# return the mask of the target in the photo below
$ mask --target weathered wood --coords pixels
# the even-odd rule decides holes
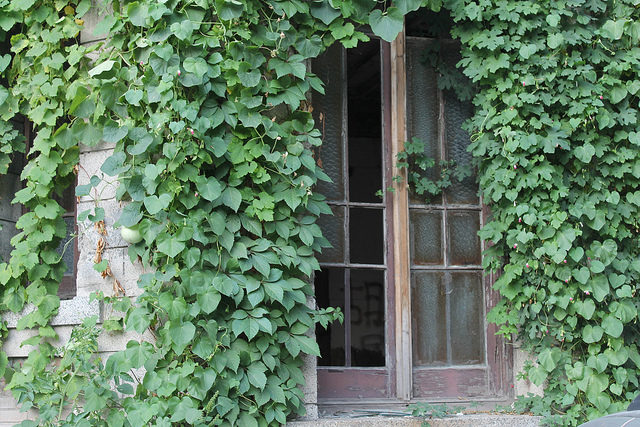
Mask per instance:
[[[406,138],[406,81],[405,58],[405,39],[403,31],[391,44],[391,112],[392,176],[402,176],[402,181],[393,183],[394,191],[392,195],[394,210],[393,214],[394,276],[395,297],[396,357],[396,392],[399,399],[407,400],[411,399],[412,379],[411,319],[410,294],[410,283],[408,193],[406,186],[406,171],[398,168],[395,161],[397,154],[404,149],[404,142]]]

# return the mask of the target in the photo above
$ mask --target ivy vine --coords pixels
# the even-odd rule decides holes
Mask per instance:
[[[0,371],[9,378],[8,386],[23,406],[39,408],[39,424],[173,425],[271,425],[303,412],[301,354],[318,354],[317,344],[306,334],[318,322],[325,324],[340,314],[309,308],[309,278],[318,265],[313,254],[327,244],[315,222],[329,208],[312,187],[326,176],[317,166],[309,148],[322,143],[310,113],[309,92],[322,90],[322,82],[307,69],[307,62],[336,41],[349,48],[368,37],[359,30],[364,23],[385,40],[392,40],[402,28],[403,15],[424,5],[439,10],[439,1],[400,0],[376,8],[376,2],[337,0],[296,1],[220,0],[114,1],[96,31],[110,35],[106,43],[85,46],[76,43],[86,13],[93,7],[90,0],[0,0],[0,173],[5,173],[13,155],[26,154],[25,140],[8,123],[19,114],[32,122],[35,136],[15,201],[25,206],[10,259],[0,265],[0,309],[19,312],[28,302],[37,308],[21,319],[18,328],[37,328],[38,334],[26,343],[40,346],[22,365],[8,368],[6,355],[0,352]],[[572,0],[563,2],[450,0],[444,3],[454,20],[453,34],[462,42],[461,70],[476,84],[475,114],[468,124],[485,202],[491,206],[492,217],[480,236],[493,244],[485,253],[485,268],[504,271],[495,286],[505,299],[488,316],[508,336],[515,334],[538,359],[525,373],[537,384],[546,383],[545,396],[520,400],[555,423],[576,425],[579,421],[623,409],[637,392],[639,368],[636,292],[640,273],[638,223],[640,167],[638,121],[640,14],[635,1]],[[125,203],[119,225],[138,229],[143,240],[130,246],[129,255],[148,269],[138,282],[144,293],[136,301],[112,295],[103,299],[124,315],[104,323],[106,328],[153,334],[154,340],[133,341],[103,362],[95,358],[97,329],[89,319],[60,350],[49,343],[57,334],[48,322],[60,306],[56,292],[65,268],[56,249],[67,231],[55,196],[74,183],[79,141],[90,146],[103,141],[116,145],[101,171],[119,181],[117,198]],[[81,216],[99,223],[104,214],[99,205]],[[97,177],[75,191],[80,197],[101,182]],[[113,381],[118,393],[105,386]]]
[[[499,332],[509,337],[515,333],[525,348],[537,357],[525,374],[529,380],[544,387],[544,397],[531,396],[520,400],[521,406],[546,416],[550,424],[572,425],[626,408],[637,393],[640,368],[637,291],[640,269],[638,232],[640,161],[638,125],[639,55],[640,28],[637,1],[571,1],[563,2],[512,1],[496,2],[457,2],[453,7],[453,16],[461,23],[452,30],[462,43],[462,71],[480,87],[474,101],[476,113],[468,125],[473,136],[472,151],[478,163],[480,182],[485,202],[491,206],[492,218],[479,235],[494,244],[485,252],[484,267],[503,272],[494,286],[504,298],[489,315],[489,320],[502,326]]]

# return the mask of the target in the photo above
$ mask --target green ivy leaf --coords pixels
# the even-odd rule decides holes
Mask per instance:
[[[623,330],[623,326],[622,322],[618,319],[611,315],[607,315],[602,322],[602,327],[606,333],[614,338],[618,338],[621,334]]]
[[[325,25],[329,25],[337,18],[341,15],[340,11],[333,8],[329,0],[314,0],[310,5],[310,12],[312,16],[316,18],[321,20]]]
[[[547,38],[547,44],[551,49],[555,49],[559,47],[563,42],[564,40],[564,36],[560,33],[555,33],[553,34],[549,34]]]
[[[561,355],[560,349],[556,348],[545,348],[538,356],[538,361],[540,365],[548,372],[552,372],[556,367],[557,363],[560,359]]]
[[[249,88],[257,86],[259,84],[261,77],[260,71],[257,69],[252,67],[249,63],[245,62],[241,62],[238,67],[237,75],[242,85]]]
[[[621,39],[624,31],[624,28],[628,21],[626,20],[617,20],[615,21],[611,20],[607,20],[602,28],[602,32],[605,37],[612,40],[617,40]]]
[[[227,21],[238,18],[241,16],[244,10],[244,5],[241,1],[235,0],[216,0],[215,5],[218,17],[223,20]]]
[[[91,69],[88,73],[90,77],[94,77],[100,79],[109,79],[115,76],[115,71],[114,66],[116,62],[112,60],[106,60],[98,65]]]
[[[523,45],[519,50],[519,52],[520,56],[524,59],[528,59],[529,57],[537,52],[537,46],[534,44],[526,44],[528,45]]]
[[[214,177],[210,177],[205,180],[197,182],[196,186],[200,195],[207,200],[212,201],[218,198],[222,193],[222,186]]]
[[[371,12],[369,16],[369,24],[373,32],[387,42],[393,41],[402,29],[404,24],[404,17],[398,8],[394,7],[389,7],[385,15],[381,10],[376,9]]]
[[[179,322],[175,324],[172,323],[168,331],[170,337],[172,342],[172,347],[176,354],[181,354],[186,346],[191,342],[195,334],[196,328],[192,323],[187,321]]]
[[[578,301],[576,304],[576,312],[586,319],[588,320],[591,319],[596,309],[595,304],[592,300],[588,299],[583,301]]]
[[[106,142],[115,143],[123,139],[128,133],[128,128],[123,126],[124,127],[112,126],[106,126],[103,131],[102,139]]]
[[[250,383],[251,384],[261,390],[266,386],[267,379],[264,373],[266,370],[266,366],[260,362],[258,363],[254,363],[250,365],[247,369],[247,376]]]
[[[574,149],[574,153],[577,158],[584,163],[590,163],[592,158],[595,154],[595,148],[589,143],[585,143],[585,144]]]
[[[237,212],[239,208],[242,201],[242,196],[239,190],[233,187],[227,187],[222,194],[222,203],[226,206],[230,208],[235,212]]]
[[[582,336],[585,343],[595,343],[601,340],[604,330],[599,326],[586,325],[582,331]]]
[[[626,87],[621,85],[622,86],[616,86],[611,89],[609,93],[609,97],[610,101],[614,104],[616,104],[620,102],[624,99],[625,99],[628,93],[627,89]]]
[[[142,214],[141,210],[142,204],[141,202],[131,202],[124,207],[121,213],[121,215],[117,222],[120,226],[130,227],[134,226],[139,223],[142,218]]]
[[[179,254],[185,249],[185,243],[176,239],[176,238],[172,236],[167,234],[162,234],[158,239],[158,251],[163,253],[172,258],[175,258]]]
[[[127,10],[127,14],[130,22],[135,26],[144,27],[146,19],[149,15],[148,6],[145,4],[140,4],[137,0],[128,5]]]

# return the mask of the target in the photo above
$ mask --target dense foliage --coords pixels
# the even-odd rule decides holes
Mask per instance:
[[[488,319],[502,325],[501,332],[508,336],[517,333],[526,348],[537,355],[537,364],[528,370],[528,377],[537,384],[545,384],[545,397],[524,400],[537,412],[556,417],[552,422],[574,424],[581,420],[624,409],[637,393],[640,368],[637,289],[640,270],[638,227],[640,200],[640,141],[638,107],[640,84],[640,12],[637,1],[528,1],[466,2],[453,9],[456,17],[468,21],[453,30],[463,43],[463,71],[480,89],[474,101],[477,111],[469,127],[473,134],[472,151],[480,166],[479,174],[485,202],[491,206],[492,220],[481,232],[481,237],[495,244],[485,253],[485,268],[503,270],[495,286],[504,298]]]
[[[306,64],[336,40],[349,48],[367,37],[356,28],[364,22],[387,41],[401,30],[403,15],[423,4],[438,10],[438,2],[399,0],[385,10],[372,1],[181,0],[113,2],[96,31],[110,35],[105,45],[80,46],[77,41],[90,0],[0,0],[0,173],[5,173],[11,157],[25,152],[24,139],[8,124],[12,117],[24,116],[33,123],[35,137],[22,178],[26,184],[14,201],[25,206],[10,261],[0,264],[1,310],[19,311],[29,302],[37,308],[19,322],[19,328],[37,328],[38,334],[27,343],[40,345],[22,365],[7,370],[7,355],[0,355],[0,371],[6,371],[10,388],[25,407],[38,406],[41,424],[221,424],[262,425],[283,423],[290,414],[301,413],[301,354],[318,354],[317,344],[305,334],[318,322],[327,323],[336,313],[311,310],[306,303],[312,292],[308,280],[318,265],[313,254],[326,243],[314,221],[329,209],[312,187],[323,175],[309,149],[322,142],[310,114],[309,92],[323,87]],[[526,374],[536,383],[547,382],[545,397],[523,400],[535,410],[566,424],[622,409],[637,391],[640,360],[638,349],[636,282],[639,276],[638,222],[640,167],[638,121],[640,14],[634,1],[461,1],[447,1],[463,51],[462,70],[476,85],[476,114],[469,124],[485,202],[492,207],[492,219],[480,234],[493,243],[485,257],[486,268],[504,271],[495,286],[505,298],[490,315],[505,335],[518,334],[526,348],[539,355]],[[66,233],[61,208],[54,198],[75,181],[79,141],[92,146],[102,140],[116,145],[101,171],[119,180],[117,197],[126,203],[119,224],[137,229],[144,240],[130,247],[129,256],[150,268],[138,281],[144,292],[136,302],[116,296],[104,299],[124,315],[105,323],[109,328],[151,334],[154,339],[131,342],[103,363],[94,356],[99,331],[91,319],[75,331],[69,343],[57,350],[48,341],[57,334],[48,323],[60,304],[56,292],[65,267],[55,249]],[[98,198],[95,209],[80,215],[98,223],[105,215]],[[100,178],[76,189],[77,196],[92,194]]]

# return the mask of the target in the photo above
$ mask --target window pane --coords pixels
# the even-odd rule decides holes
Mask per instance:
[[[381,93],[380,46],[378,39],[365,43],[360,43],[357,48],[347,50],[348,78],[348,116],[349,178],[349,200],[357,202],[380,202],[381,200],[375,193],[382,188],[382,164],[381,139],[382,135],[381,116],[382,112]]]
[[[325,96],[314,91],[313,98],[313,113],[316,125],[322,134],[323,143],[321,147],[316,148],[316,161],[333,182],[318,181],[317,191],[326,196],[329,201],[341,201],[345,199],[343,164],[343,146],[344,112],[343,103],[345,95],[343,85],[344,78],[343,65],[343,49],[337,44],[329,48],[326,52],[313,62],[313,71],[325,84]]]
[[[349,200],[356,202],[382,203],[382,199],[375,193],[382,189],[382,171],[381,142],[381,138],[349,138]]]
[[[350,259],[351,263],[375,264],[384,264],[384,258],[383,213],[382,209],[364,208],[351,208],[349,221],[350,227],[350,234],[349,238],[350,246]]]
[[[481,265],[481,249],[479,237],[477,235],[480,225],[479,218],[481,214],[477,211],[466,212],[462,211],[449,211],[447,219],[448,223],[449,251],[449,265]]]
[[[409,139],[415,137],[426,143],[425,154],[435,160],[437,165],[441,157],[440,143],[438,137],[438,120],[439,108],[437,84],[437,79],[435,71],[431,66],[423,62],[423,54],[432,44],[434,40],[416,39],[409,38],[407,42],[407,61],[406,65],[407,95],[407,130]],[[437,180],[440,172],[437,166],[428,170],[426,176],[432,180]],[[410,203],[419,204],[425,204],[425,198],[414,194],[410,194]],[[436,196],[427,202],[431,203],[440,203],[441,196]]]
[[[384,329],[385,319],[385,301],[384,270],[373,270],[351,269],[350,273],[351,283],[351,348],[352,366],[385,366],[385,333]]]
[[[478,364],[484,362],[484,322],[483,309],[484,301],[482,287],[482,273],[478,272],[471,273],[452,273],[450,300],[451,344],[452,364]]]
[[[334,307],[340,307],[344,313],[345,302],[344,287],[344,268],[322,268],[315,276],[315,290],[317,306],[321,308]],[[323,328],[320,324],[316,328],[316,339],[320,348],[321,356],[318,360],[318,365],[323,366],[345,366],[345,332],[344,325],[337,321],[329,325],[328,329]]]
[[[21,214],[21,208],[19,204],[11,204],[16,192],[20,190],[20,183],[19,176],[10,172],[5,175],[0,175],[0,219],[8,221],[17,222]]]
[[[62,197],[58,198],[56,196],[56,200],[59,200],[59,203],[66,213],[70,213],[75,212],[76,197],[75,196],[75,183],[68,186],[63,192]]]
[[[411,265],[444,265],[442,246],[442,212],[430,212],[422,210],[410,209],[410,235]]]
[[[64,274],[66,276],[75,276],[75,242],[71,240],[74,236],[75,232],[75,217],[64,217],[63,219],[66,225],[66,229],[67,231],[66,236],[63,241],[61,241],[57,249],[58,253],[63,255],[63,261],[67,267]],[[65,245],[67,246],[65,250]]]
[[[8,262],[12,248],[10,244],[11,239],[17,232],[14,222],[11,222],[0,219],[0,262]]]
[[[345,208],[338,206],[331,206],[333,216],[329,215],[322,215],[317,222],[321,229],[324,236],[331,243],[333,247],[323,249],[321,254],[317,256],[319,262],[345,263],[344,251],[345,239]]]
[[[443,365],[447,363],[446,314],[446,297],[444,279],[444,272],[417,272],[413,271],[411,278],[412,330],[413,358],[413,366],[426,366]]]
[[[470,101],[460,101],[454,92],[446,89],[443,93],[445,105],[445,120],[447,155],[447,159],[454,162],[459,167],[472,171],[471,161],[473,156],[467,150],[470,140],[469,134],[461,128],[463,123],[472,116],[473,107]],[[478,187],[475,175],[465,178],[462,182],[456,181],[446,190],[447,202],[457,204],[478,204]],[[459,48],[455,45],[449,45],[445,50],[443,46],[442,55],[444,60],[451,68],[460,60]]]

